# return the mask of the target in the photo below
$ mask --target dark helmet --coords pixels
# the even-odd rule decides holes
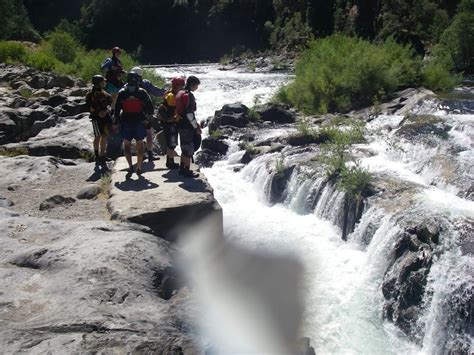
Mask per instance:
[[[92,84],[95,86],[99,86],[100,83],[106,80],[105,79],[102,75],[94,75],[92,79]]]
[[[114,55],[118,53],[119,54],[121,54],[121,48],[118,47],[114,47],[112,50],[112,54]]]
[[[133,72],[129,72],[127,76],[127,81],[128,85],[138,87],[140,83],[141,79],[141,78],[137,73]]]

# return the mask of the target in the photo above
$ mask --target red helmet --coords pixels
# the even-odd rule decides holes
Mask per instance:
[[[185,84],[185,79],[182,77],[176,77],[172,79],[171,82],[172,87],[175,88],[179,86],[184,86]]]
[[[121,49],[118,47],[114,47],[112,50],[112,54],[115,55],[116,53],[121,54]]]

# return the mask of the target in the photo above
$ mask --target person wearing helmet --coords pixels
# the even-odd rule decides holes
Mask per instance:
[[[179,119],[177,123],[180,139],[182,152],[180,165],[179,174],[185,177],[189,177],[193,178],[197,176],[191,171],[190,166],[195,150],[194,140],[196,135],[201,135],[201,128],[198,122],[197,122],[195,113],[197,107],[195,98],[193,92],[199,88],[200,80],[194,76],[190,76],[187,80],[184,90],[180,90],[176,96],[176,114]]]
[[[167,91],[164,95],[163,103],[159,107],[158,111],[163,125],[163,129],[166,142],[166,153],[167,157],[166,166],[170,169],[178,169],[179,165],[173,161],[176,154],[175,150],[178,140],[178,131],[176,123],[176,96],[180,90],[182,90],[185,85],[185,79],[182,77],[176,77],[171,80],[171,89]]]
[[[105,91],[106,81],[104,77],[100,75],[95,75],[92,79],[93,86],[90,92],[86,96],[86,104],[90,113],[90,117],[93,126],[94,138],[93,144],[95,156],[96,164],[101,164],[105,163],[106,159],[105,155],[106,151],[107,137],[111,129],[112,121],[109,108],[112,103],[112,97]]]
[[[115,106],[114,117],[114,124],[121,123],[121,132],[124,143],[124,151],[129,167],[127,177],[130,177],[133,172],[133,168],[131,152],[131,146],[132,140],[136,140],[137,155],[136,174],[140,177],[142,173],[143,151],[143,141],[146,135],[145,127],[143,122],[153,114],[154,108],[150,97],[146,91],[140,87],[140,77],[136,73],[130,72],[127,77],[127,83],[119,92]]]
[[[157,87],[147,79],[143,79],[143,69],[140,67],[135,67],[130,71],[140,76],[140,87],[147,91],[148,94],[157,97],[161,97],[165,94],[165,90]],[[152,123],[151,119],[145,122],[146,134],[146,139],[147,157],[150,162],[154,160],[153,151],[152,152],[153,146],[153,140]]]
[[[122,75],[124,71],[122,64],[120,60],[121,53],[121,49],[118,47],[114,47],[112,50],[112,57],[106,59],[101,67],[103,75],[104,75],[107,81],[106,87],[106,91],[111,94],[114,101],[114,103],[118,92],[122,87],[124,83],[122,79]]]

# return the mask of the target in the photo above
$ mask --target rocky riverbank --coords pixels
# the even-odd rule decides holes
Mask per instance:
[[[158,228],[152,229],[128,222],[127,217],[113,223],[106,206],[110,196],[116,198],[120,189],[131,191],[123,179],[118,179],[111,170],[88,162],[92,155],[92,128],[85,109],[85,95],[88,89],[84,83],[73,78],[46,73],[26,67],[0,64],[0,167],[4,172],[0,180],[0,245],[0,272],[2,276],[0,302],[2,326],[0,348],[7,353],[37,353],[106,352],[131,353],[194,354],[207,346],[196,329],[198,311],[190,289],[185,286],[175,264],[180,252],[177,246],[163,239],[165,232]],[[178,225],[184,212],[170,208],[185,190],[178,188],[172,191],[173,196],[166,196],[165,186],[159,186],[160,194],[169,201],[167,219],[158,216],[155,222],[172,220]],[[158,209],[162,200],[143,197],[143,214]],[[211,188],[201,191],[201,199],[215,203]],[[199,198],[188,203],[187,210],[200,209]],[[113,203],[114,209],[127,208]],[[196,183],[206,184],[202,176]]]

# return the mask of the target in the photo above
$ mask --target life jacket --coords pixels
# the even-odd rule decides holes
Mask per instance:
[[[172,123],[176,122],[176,114],[175,116],[176,108],[176,99],[175,94],[171,91],[173,90],[169,90],[164,94],[162,104],[159,106],[158,110],[161,120],[166,123]]]
[[[196,102],[193,94],[188,90],[180,90],[176,96],[176,114],[181,115],[179,116],[183,117],[187,114],[185,113],[195,112],[196,110]]]
[[[144,89],[138,88],[134,91],[130,92],[127,87],[123,87],[119,92],[115,109],[116,118],[119,113],[121,119],[127,121],[134,120],[145,120],[145,114],[153,114],[153,105],[150,98]]]
[[[134,96],[130,96],[124,100],[122,104],[122,108],[123,112],[127,114],[132,113],[141,113],[143,110],[143,102],[138,98]]]
[[[86,98],[86,103],[88,104],[90,113],[91,113],[91,118],[96,118],[101,117],[100,113],[107,110],[112,103],[112,99],[110,95],[101,89],[93,88],[88,94]]]
[[[189,113],[194,113],[197,108],[196,101],[194,96],[190,90],[180,90],[176,96],[176,113],[175,115],[178,126],[183,128],[188,127],[193,127],[189,121],[185,116]]]
[[[107,81],[118,87],[119,87],[123,86],[123,82],[120,77],[120,75],[124,72],[123,67],[121,62],[118,58],[114,57],[110,58],[112,62],[111,66],[107,72],[105,76]]]

